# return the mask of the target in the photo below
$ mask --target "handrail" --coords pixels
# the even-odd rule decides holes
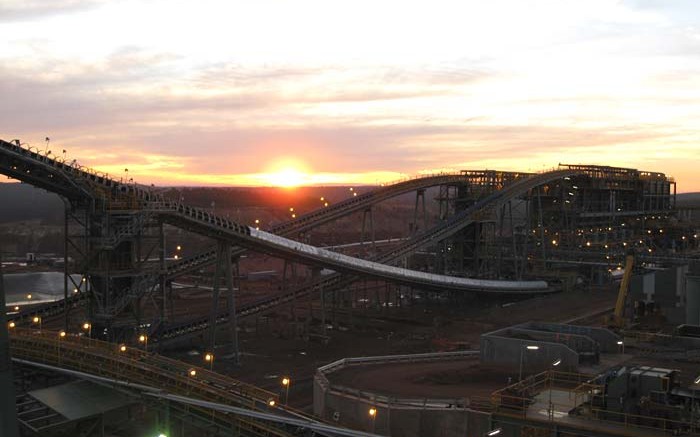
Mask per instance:
[[[532,420],[546,420],[541,418],[541,411],[530,411],[533,400],[538,393],[553,388],[569,391],[582,403],[588,402],[604,393],[604,385],[592,383],[593,375],[554,371],[550,370],[530,376],[524,380],[493,392],[491,397],[492,407],[492,412],[502,415],[510,416]],[[654,416],[645,416],[607,410],[590,405],[584,410],[590,412],[591,416],[584,416],[587,421],[591,419],[611,425],[627,428],[639,428],[665,431],[684,430],[692,435],[700,435],[700,425],[687,421]],[[556,421],[554,411],[569,413],[570,405],[561,405],[550,399],[549,403],[547,421]],[[585,422],[575,423],[567,420],[567,424],[575,428],[588,426]],[[577,408],[582,404],[576,404]]]
[[[116,378],[134,383],[159,387],[172,393],[185,395],[215,402],[238,405],[256,410],[270,411],[269,401],[274,399],[278,408],[298,416],[306,416],[301,413],[285,406],[279,406],[277,394],[214,372],[209,370],[138,349],[129,347],[121,351],[120,346],[80,335],[68,334],[61,336],[54,331],[14,328],[10,329],[10,345],[12,356],[24,360],[47,364],[100,376]],[[239,417],[234,419],[246,426],[262,430],[276,436],[284,437],[291,435],[282,428],[247,418]],[[195,371],[195,375],[190,375],[191,370]]]

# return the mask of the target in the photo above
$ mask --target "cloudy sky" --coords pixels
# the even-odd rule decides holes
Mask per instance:
[[[19,139],[42,148],[48,135],[53,152],[63,149],[82,163],[117,175],[126,169],[142,183],[216,185],[267,185],[277,183],[373,183],[424,172],[482,168],[538,171],[562,163],[604,164],[665,172],[677,178],[679,191],[700,191],[700,1],[642,0],[339,1],[319,0],[192,1],[0,0],[0,139]]]

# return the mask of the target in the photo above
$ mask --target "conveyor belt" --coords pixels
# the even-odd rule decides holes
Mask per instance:
[[[12,358],[45,364],[139,385],[157,387],[167,392],[213,402],[242,407],[247,409],[270,412],[275,411],[282,415],[311,418],[286,406],[280,406],[277,394],[206,369],[134,348],[128,348],[122,352],[119,345],[70,334],[60,337],[58,332],[13,328],[10,332],[10,346]],[[192,414],[201,414],[245,431],[244,436],[274,436],[285,437],[294,435],[294,429],[288,429],[283,425],[245,417],[214,413],[210,410],[193,408]],[[269,400],[275,400],[276,408],[270,409]],[[192,369],[196,372],[195,376],[189,376]]]
[[[481,217],[488,213],[499,205],[535,187],[547,182],[572,175],[572,171],[566,170],[543,173],[513,182],[502,190],[492,194],[456,215],[446,222],[435,227],[406,241],[389,252],[375,259],[380,264],[390,264],[413,252],[442,239],[449,237],[474,222],[477,216]],[[339,273],[335,273],[318,279],[311,284],[286,292],[274,294],[241,306],[236,313],[240,317],[250,316],[289,302],[293,299],[299,299],[323,290],[327,291],[342,286],[349,286],[355,278],[348,278]],[[209,325],[209,317],[200,317],[195,319],[174,324],[161,328],[156,334],[160,341],[166,341],[183,335],[187,335],[207,329]],[[222,323],[228,321],[228,313],[224,311],[220,313],[217,319],[217,323]],[[545,288],[535,291],[540,293],[557,291],[543,283]],[[477,290],[485,293],[490,290]]]

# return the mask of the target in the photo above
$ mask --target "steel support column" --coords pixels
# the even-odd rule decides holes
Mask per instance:
[[[363,211],[362,227],[360,244],[361,246],[361,253],[366,256],[366,251],[364,246],[366,234],[366,225],[367,219],[369,216],[369,230],[371,241],[371,249],[373,253],[376,253],[376,245],[375,230],[373,218],[373,210],[371,206]]]
[[[164,227],[162,220],[159,224],[159,249],[160,272],[159,277],[160,291],[162,295],[162,302],[160,314],[160,322],[163,323],[167,320],[167,314],[166,309],[167,305],[166,278],[167,271],[166,258],[166,245]]]
[[[413,234],[418,233],[418,217],[419,203],[422,210],[423,217],[422,218],[423,222],[423,226],[422,230],[424,231],[428,229],[427,221],[427,213],[425,201],[425,189],[419,189],[416,192],[415,206],[414,209]]]
[[[69,268],[68,264],[69,260],[68,251],[68,223],[69,219],[68,214],[68,204],[65,205],[64,212],[64,302],[64,330],[68,331],[69,318],[68,311],[69,313],[68,296],[68,288]]]
[[[231,246],[225,243],[222,251],[224,256],[223,261],[225,264],[224,272],[225,270],[227,289],[228,287],[227,302],[229,317],[229,329],[235,365],[239,365],[240,362],[237,327],[237,319],[235,299],[234,274],[233,264],[231,258]],[[235,274],[236,278],[240,277],[239,270],[239,263],[236,257],[235,264]]]
[[[212,287],[213,288],[212,295],[212,304],[210,314],[209,326],[210,330],[209,341],[209,350],[212,354],[214,352],[216,336],[216,322],[218,315],[219,298],[220,292],[219,288],[220,284],[220,279],[225,248],[226,243],[220,241],[217,246],[217,260],[215,266],[215,270]]]
[[[0,434],[4,437],[18,437],[18,429],[16,412],[15,391],[13,379],[8,330],[8,323],[5,310],[6,306],[6,302],[2,269],[2,264],[0,258],[0,310],[0,338]]]

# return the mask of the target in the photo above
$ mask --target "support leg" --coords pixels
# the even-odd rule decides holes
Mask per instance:
[[[210,320],[209,351],[213,354],[215,346],[216,322],[218,315],[219,293],[219,286],[223,260],[225,243],[219,242],[217,249],[217,258],[213,283],[212,304],[210,314]]]
[[[233,360],[235,365],[240,365],[239,354],[236,307],[235,300],[234,273],[236,277],[239,277],[239,264],[237,258],[235,262],[235,269],[233,269],[231,258],[231,246],[226,243],[223,249],[224,256],[226,280],[228,291],[227,298],[229,317],[229,329],[231,340],[234,359]]]

